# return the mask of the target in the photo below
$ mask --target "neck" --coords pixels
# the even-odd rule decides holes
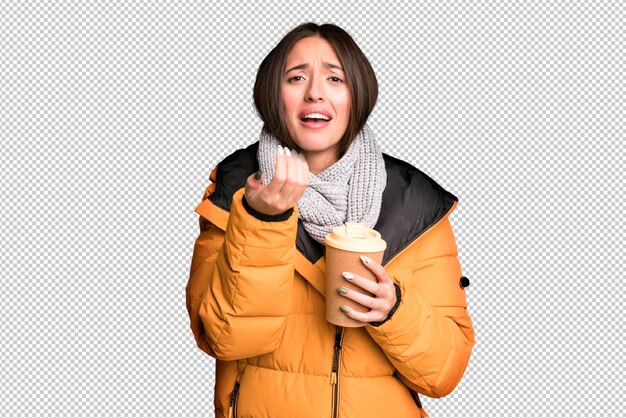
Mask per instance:
[[[332,153],[312,152],[301,150],[309,167],[310,172],[317,175],[338,161],[338,158]]]

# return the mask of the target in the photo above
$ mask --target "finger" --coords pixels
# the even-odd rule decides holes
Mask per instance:
[[[367,279],[361,276],[354,274],[350,272],[342,272],[343,278],[355,285],[376,296],[382,296],[383,292],[383,285],[373,280]]]
[[[246,181],[246,188],[248,189],[250,196],[254,196],[264,188],[267,187],[262,184],[262,182],[264,177],[261,172],[261,175],[257,181],[256,177],[258,172],[255,172],[248,177]],[[260,169],[259,172],[261,171]]]
[[[379,283],[384,284],[392,282],[391,278],[387,274],[383,266],[379,263],[375,261],[364,255],[361,255],[360,258],[362,262],[377,278]]]
[[[347,293],[341,293],[338,287],[337,291],[340,295],[354,301],[367,308],[375,310],[378,310],[382,312],[386,311],[387,306],[385,306],[389,303],[384,300],[386,299],[372,297],[357,291],[352,290],[344,288],[343,289],[347,290]]]
[[[279,195],[279,193],[283,186],[284,181],[286,177],[286,165],[284,151],[282,146],[278,144],[276,151],[276,161],[274,173],[270,182],[266,187],[267,192],[274,198]]]
[[[345,315],[358,321],[366,323],[376,321],[381,321],[386,318],[387,314],[375,310],[371,310],[367,312],[360,312],[345,306],[346,311],[341,310]]]
[[[287,148],[286,151],[286,156],[285,160],[286,164],[286,176],[285,181],[282,188],[280,192],[281,196],[285,203],[287,203],[291,204],[296,202],[291,202],[296,194],[298,186],[298,169],[299,161],[296,153],[291,150]]]

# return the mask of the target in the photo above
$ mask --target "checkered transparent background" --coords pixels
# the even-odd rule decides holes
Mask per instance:
[[[212,417],[214,360],[196,348],[185,308],[185,288],[199,217],[194,212],[214,165],[228,154],[255,141],[262,126],[253,109],[252,89],[258,64],[286,32],[304,21],[337,23],[349,32],[370,59],[380,82],[380,98],[369,122],[385,152],[414,164],[460,198],[452,219],[464,273],[472,282],[466,293],[478,340],[461,384],[448,397],[423,400],[432,417],[575,416],[619,417],[624,411],[624,206],[624,6],[619,2],[459,2],[369,4],[280,2],[227,6],[227,2],[3,2],[0,6],[0,166],[2,197],[0,417]]]

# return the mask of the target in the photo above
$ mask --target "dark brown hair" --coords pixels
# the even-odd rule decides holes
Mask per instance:
[[[294,45],[300,40],[307,37],[316,36],[321,37],[330,43],[341,62],[345,73],[346,82],[350,92],[351,102],[349,120],[346,131],[339,142],[338,151],[338,159],[343,156],[358,133],[363,127],[376,104],[378,93],[378,83],[372,67],[367,58],[348,33],[334,24],[325,24],[319,25],[309,22],[300,25],[291,30],[270,52],[264,59],[258,69],[253,94],[255,107],[259,116],[265,124],[266,129],[290,148],[301,151],[289,134],[283,109],[283,104],[281,92],[283,73],[288,55]]]

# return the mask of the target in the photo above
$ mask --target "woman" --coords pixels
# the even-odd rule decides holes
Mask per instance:
[[[200,234],[196,241],[186,292],[191,325],[198,347],[216,359],[215,411],[217,417],[427,417],[416,391],[430,397],[444,397],[456,387],[466,368],[474,342],[473,326],[466,309],[466,277],[462,277],[454,235],[448,218],[458,199],[412,165],[382,153],[366,122],[377,100],[378,85],[371,65],[350,36],[336,25],[305,23],[288,33],[261,63],[254,88],[255,105],[264,125],[258,141],[229,155],[213,169],[202,202],[195,210],[200,216]],[[382,263],[363,261],[377,278],[377,284],[350,273],[346,278],[375,296],[369,297],[340,288],[336,291],[370,309],[363,313],[347,309],[343,313],[366,324],[360,328],[337,327],[325,321],[325,234],[349,219],[378,230],[387,243]]]

